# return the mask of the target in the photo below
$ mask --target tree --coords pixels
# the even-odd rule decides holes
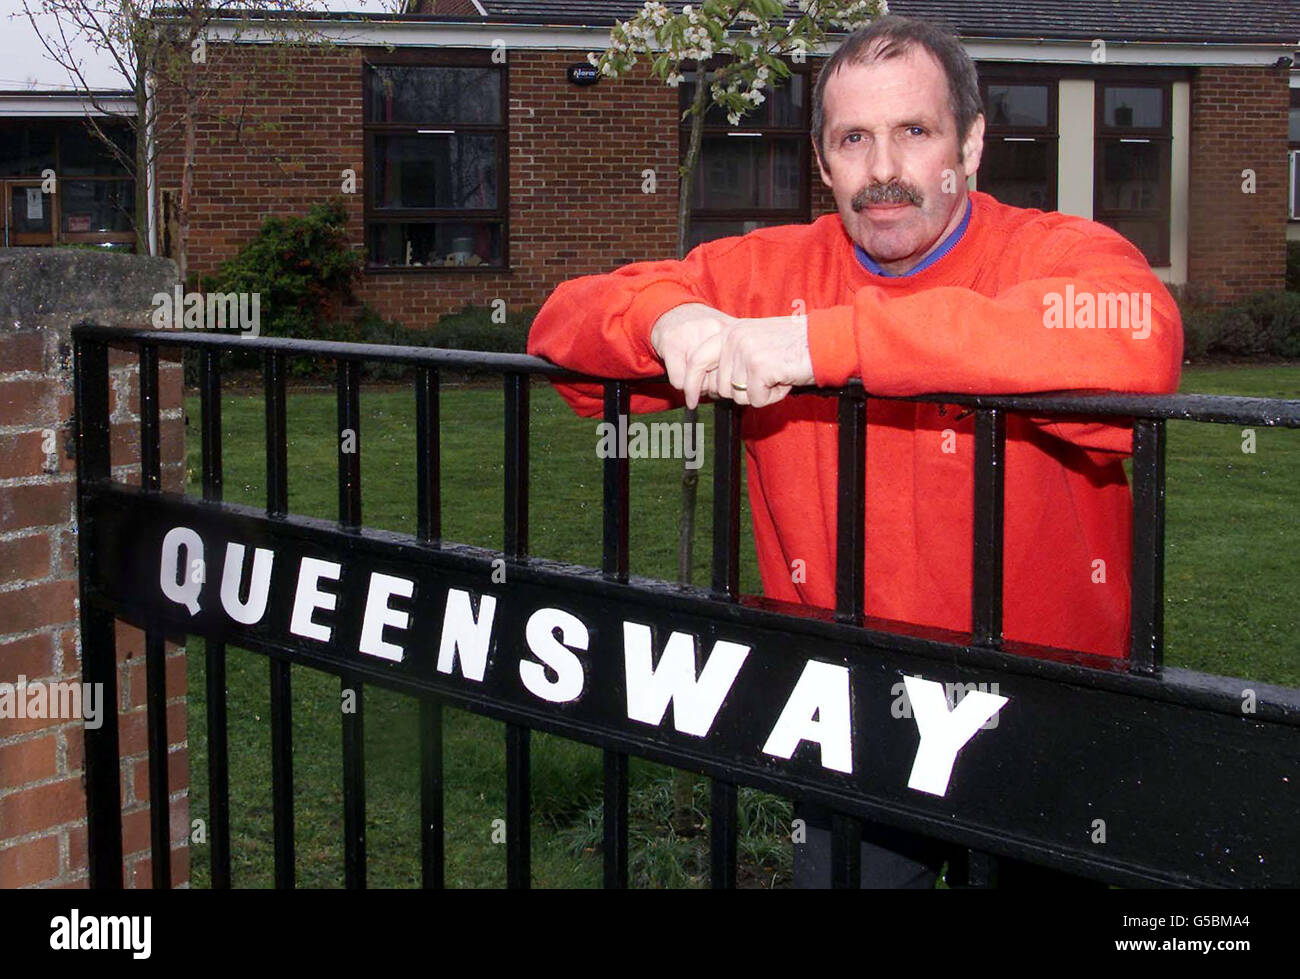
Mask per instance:
[[[215,73],[207,71],[207,34],[218,19],[229,24],[231,40],[237,40],[253,23],[280,48],[316,42],[303,23],[313,7],[312,0],[22,0],[23,10],[50,58],[67,71],[74,87],[98,116],[87,110],[87,124],[134,180],[133,222],[136,230],[136,252],[143,255],[151,251],[148,239],[149,176],[157,160],[179,141],[183,144],[182,177],[176,216],[178,229],[177,258],[182,280],[186,276],[189,214],[196,160],[198,125],[208,112],[223,119],[233,110],[225,98],[214,98],[223,80]],[[86,65],[87,55],[110,68],[135,98],[134,114],[116,112],[101,91],[87,81],[95,65]],[[115,125],[133,131],[135,150],[129,156],[111,134]],[[175,107],[176,113],[164,114],[166,107]]]
[[[810,51],[821,47],[831,29],[854,31],[887,12],[886,0],[798,0],[799,16],[791,18],[780,0],[706,0],[698,7],[686,5],[675,15],[659,0],[646,0],[642,11],[629,22],[616,21],[605,52],[587,58],[604,75],[615,78],[633,68],[641,54],[650,58],[652,75],[677,88],[691,70],[695,75],[694,100],[682,115],[692,117],[685,161],[680,165],[676,258],[683,259],[688,251],[691,187],[701,148],[704,116],[711,104],[726,108],[729,123],[736,127],[743,116],[766,100],[762,90],[773,76],[776,84],[793,74],[784,58],[801,65]],[[698,471],[684,464],[678,544],[678,583],[690,584]],[[690,783],[679,777],[674,790],[678,801],[674,823],[679,832],[690,830],[681,824],[681,814],[689,812]],[[696,409],[684,409],[685,425],[695,425]]]

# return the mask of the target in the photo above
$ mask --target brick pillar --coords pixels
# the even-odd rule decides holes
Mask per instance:
[[[1189,256],[1188,281],[1221,303],[1235,302],[1256,291],[1284,288],[1288,180],[1286,149],[1289,96],[1287,68],[1232,66],[1199,68],[1191,88]],[[1255,171],[1254,193],[1243,192],[1243,170]]]
[[[172,290],[177,272],[171,261],[74,249],[0,249],[0,684],[11,685],[8,706],[1,686],[0,733],[0,887],[85,887],[88,879],[82,718],[14,717],[22,679],[30,686],[81,681],[78,611],[71,324],[84,320],[120,327],[147,327],[152,295]],[[143,635],[119,622],[117,636],[125,885],[149,887],[149,838]],[[184,649],[167,646],[168,735],[174,883],[188,881],[188,831]],[[110,354],[114,480],[139,483],[138,379],[134,356],[116,351]],[[180,362],[159,359],[164,490],[182,491],[184,483],[183,383]]]

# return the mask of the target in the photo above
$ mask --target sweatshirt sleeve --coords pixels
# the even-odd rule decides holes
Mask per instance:
[[[1183,344],[1182,327],[1177,305],[1136,248],[1118,234],[1098,227],[1094,232],[1066,228],[1055,234],[1072,236],[1039,278],[1029,278],[991,297],[960,287],[941,287],[894,298],[874,284],[858,290],[851,304],[809,312],[809,347],[817,385],[838,386],[856,375],[871,394],[899,396],[946,392],[1005,394],[1073,390],[1167,394],[1178,389]],[[1113,425],[1046,422],[1043,426],[1051,433],[1096,451],[1128,452],[1127,433]],[[1126,311],[1105,297],[1122,293],[1138,300]],[[1106,328],[1097,328],[1099,305],[1120,314],[1107,316]],[[1091,302],[1091,319],[1083,319]]]
[[[622,379],[663,377],[664,369],[650,342],[650,332],[661,314],[681,304],[700,302],[740,316],[748,286],[748,263],[744,256],[743,238],[731,237],[700,244],[683,259],[633,263],[606,274],[582,276],[560,283],[543,304],[530,328],[526,351],[583,374]],[[683,394],[667,383],[639,385],[631,400],[632,412],[658,411],[684,405]],[[602,412],[602,385],[590,383],[555,383],[558,392],[580,416],[594,417]]]

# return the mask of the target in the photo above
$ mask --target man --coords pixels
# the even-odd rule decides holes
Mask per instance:
[[[834,607],[837,441],[833,399],[786,396],[794,385],[837,386],[856,376],[873,396],[933,392],[1021,393],[1068,389],[1167,392],[1177,389],[1183,340],[1177,307],[1135,247],[1112,230],[1081,218],[1010,207],[966,187],[981,162],[984,126],[974,66],[956,38],[931,24],[890,16],[850,36],[826,63],[814,92],[812,139],[821,178],[834,194],[838,215],[705,243],[681,261],[644,262],[562,283],[537,314],[528,351],[592,375],[628,378],[667,375],[670,384],[633,397],[632,410],[649,411],[718,396],[751,406],[742,421],[755,540],[764,590],[771,598]],[[1123,426],[1010,417],[1007,422],[1004,564],[1004,631],[1008,639],[1117,657],[1125,655],[1129,614],[1130,496],[1121,460],[1131,449],[1131,431]],[[865,609],[872,616],[964,632],[970,631],[974,418],[952,405],[872,400],[868,403]],[[601,412],[598,387],[566,384],[558,390],[581,415]]]

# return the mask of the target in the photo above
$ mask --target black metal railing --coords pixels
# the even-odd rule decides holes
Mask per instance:
[[[1300,833],[1294,792],[1300,784],[1300,691],[1258,684],[1255,712],[1241,716],[1240,681],[1163,667],[1164,439],[1167,419],[1300,428],[1300,401],[1197,396],[1083,395],[987,396],[945,394],[909,399],[963,405],[976,414],[972,620],[968,636],[923,629],[895,632],[864,616],[867,395],[859,385],[818,393],[839,400],[837,608],[832,615],[740,596],[740,407],[716,402],[712,588],[685,588],[629,576],[629,461],[624,455],[603,461],[603,556],[600,572],[529,557],[529,381],[532,376],[603,383],[605,421],[627,416],[634,381],[583,378],[534,357],[403,347],[110,329],[84,324],[75,329],[80,595],[84,679],[115,690],[114,619],[145,629],[153,886],[170,885],[163,636],[193,634],[205,637],[212,886],[230,887],[229,779],[225,692],[226,641],[268,656],[276,886],[293,887],[295,854],[290,663],[335,672],[357,706],[343,717],[343,822],[346,886],[366,885],[362,689],[371,682],[420,698],[421,855],[425,887],[442,886],[443,860],[442,704],[454,704],[506,721],[508,886],[529,885],[529,731],[545,729],[604,748],[604,884],[618,888],[628,881],[628,757],[635,754],[711,776],[712,886],[734,887],[737,869],[737,785],[748,784],[832,808],[832,882],[857,884],[860,819],[884,822],[987,853],[1009,856],[1122,884],[1300,883]],[[117,542],[128,517],[143,528],[136,541],[179,520],[293,548],[349,548],[358,561],[436,575],[483,576],[493,560],[506,560],[513,595],[590,610],[626,607],[661,630],[687,628],[694,635],[733,633],[763,650],[754,667],[764,679],[734,689],[742,715],[795,675],[797,649],[872,676],[906,672],[1000,679],[1016,689],[1026,716],[1048,729],[1006,724],[1007,763],[972,761],[980,778],[997,780],[1004,806],[982,793],[937,801],[859,774],[829,773],[808,762],[785,769],[742,747],[753,739],[741,721],[705,740],[627,723],[610,708],[619,692],[593,683],[583,713],[548,710],[500,685],[459,683],[427,662],[378,663],[268,631],[183,615],[124,588],[122,578],[140,574],[142,549]],[[1132,640],[1127,661],[1072,655],[1025,656],[1002,649],[1002,512],[1007,414],[1133,421]],[[442,541],[439,379],[443,371],[499,374],[505,393],[504,546],[497,553]],[[417,531],[411,538],[366,529],[361,508],[360,367],[364,361],[403,364],[415,371]],[[358,433],[357,451],[338,454],[338,520],[332,524],[289,514],[286,442],[286,359],[301,354],[337,362],[338,428]],[[267,493],[263,510],[222,503],[220,354],[226,348],[263,355]],[[202,416],[202,502],[161,492],[158,347],[198,351]],[[121,799],[115,695],[107,694],[104,725],[85,734],[91,886],[122,884]],[[135,347],[140,354],[141,482],[137,489],[110,479],[108,347]],[[895,770],[908,741],[868,720],[869,695],[855,693],[854,744],[875,746],[880,772]],[[1041,773],[1016,768],[1078,762],[1078,736],[1097,754],[1093,782],[1043,793]],[[1127,834],[1110,846],[1086,846],[1071,823],[1090,811],[1123,823]],[[1261,852],[1257,862],[1206,852],[1221,841]],[[1106,767],[1127,765],[1141,777],[1106,780]],[[1164,739],[1189,739],[1186,755],[1168,757]],[[1193,830],[1166,833],[1160,821]]]

